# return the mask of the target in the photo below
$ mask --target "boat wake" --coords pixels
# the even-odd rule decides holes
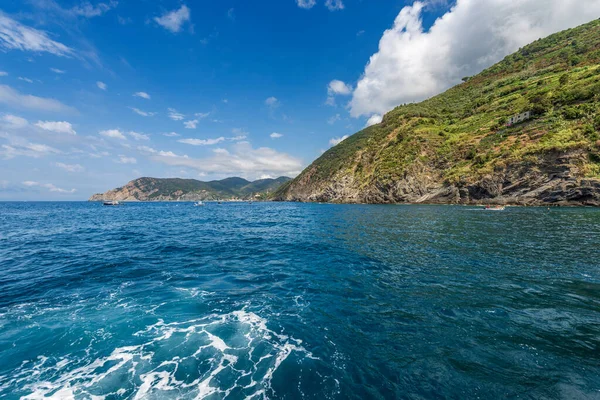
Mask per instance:
[[[302,346],[302,341],[267,329],[267,321],[254,313],[243,309],[225,314],[215,314],[199,319],[182,322],[167,323],[161,319],[133,334],[131,342],[135,343],[116,348],[108,355],[93,354],[93,347],[88,347],[83,354],[71,354],[60,357],[50,357],[40,356],[33,360],[25,361],[9,376],[0,376],[0,393],[11,393],[10,388],[20,387],[23,392],[22,399],[41,399],[90,398],[96,400],[112,398],[179,398],[202,399],[208,396],[257,399],[271,397],[273,390],[270,383],[283,362],[296,363],[312,362],[317,359]]]

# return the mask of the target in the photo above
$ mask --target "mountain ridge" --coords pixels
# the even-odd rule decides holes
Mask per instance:
[[[245,199],[266,198],[268,194],[274,191],[292,178],[282,177],[276,178],[270,178],[251,181],[237,177],[226,178],[222,180],[215,180],[207,182],[193,179],[141,177],[131,181],[125,185],[105,192],[92,195],[88,201],[193,201],[216,200],[232,198]]]
[[[425,101],[398,106],[385,115],[381,123],[367,128],[349,137],[323,154],[294,179],[283,185],[273,196],[274,200],[356,203],[455,203],[462,204],[485,203],[517,204],[600,205],[600,21],[596,21],[537,40],[475,76],[465,78],[463,83]],[[511,126],[506,125],[510,118],[524,112],[531,112],[532,118]]]

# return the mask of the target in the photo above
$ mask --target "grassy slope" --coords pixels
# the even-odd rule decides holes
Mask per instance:
[[[279,189],[280,195],[297,185],[327,183],[341,172],[351,174],[364,185],[388,183],[400,179],[412,169],[424,166],[443,172],[444,182],[448,184],[476,180],[495,169],[516,162],[523,162],[544,152],[580,149],[588,154],[588,161],[579,169],[584,177],[600,177],[600,108],[598,103],[600,91],[600,20],[556,34],[528,45],[489,69],[444,93],[420,103],[400,106],[386,114],[382,123],[365,129],[327,151],[297,178]],[[536,114],[532,121],[509,128],[504,127],[507,117],[527,110],[533,110]]]

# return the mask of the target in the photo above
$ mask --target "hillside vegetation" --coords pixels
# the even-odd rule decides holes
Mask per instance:
[[[193,179],[167,178],[163,179],[144,177],[132,181],[124,186],[99,194],[91,196],[90,201],[183,201],[215,200],[236,198],[241,199],[261,199],[266,197],[291,178],[281,177],[274,179],[263,179],[252,182],[236,177],[206,182]]]
[[[530,44],[492,67],[439,95],[420,103],[399,106],[385,115],[381,123],[362,130],[326,152],[295,179],[282,187],[274,198],[281,200],[360,202],[423,202],[462,203],[485,202],[531,204],[547,203],[600,205],[600,20],[558,33]],[[530,110],[534,117],[527,122],[507,127],[506,122],[509,117]]]

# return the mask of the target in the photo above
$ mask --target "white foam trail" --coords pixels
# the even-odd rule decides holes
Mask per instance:
[[[132,345],[115,348],[107,357],[97,354],[92,341],[85,351],[86,355],[67,354],[58,358],[40,356],[35,360],[25,362],[9,376],[0,376],[0,398],[5,391],[17,388],[25,390],[24,400],[91,398],[100,400],[110,395],[138,399],[154,396],[162,397],[175,395],[198,399],[214,395],[220,398],[225,397],[237,388],[243,390],[246,396],[251,399],[266,398],[271,389],[271,381],[275,372],[293,352],[306,361],[315,358],[301,346],[302,341],[270,330],[265,319],[252,312],[243,309],[225,314],[215,314],[202,318],[188,321],[167,323],[161,319],[132,335]],[[221,332],[227,332],[228,337],[220,337]],[[183,373],[178,374],[179,369],[186,369]],[[128,386],[122,387],[124,381]]]

